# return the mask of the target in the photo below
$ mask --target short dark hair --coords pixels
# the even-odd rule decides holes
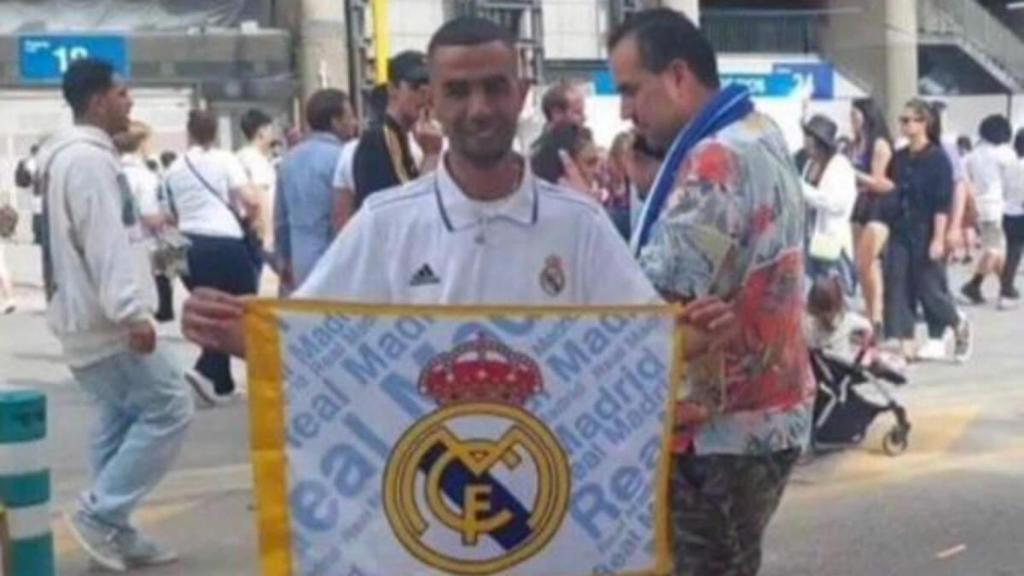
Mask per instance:
[[[508,30],[493,21],[486,18],[475,16],[463,16],[448,21],[437,30],[431,38],[428,47],[428,57],[432,57],[438,48],[454,46],[475,46],[495,42],[501,42],[514,52],[516,40]]]
[[[655,8],[637,12],[612,32],[607,43],[609,53],[626,38],[635,38],[643,66],[648,70],[655,73],[663,72],[674,60],[683,60],[694,74],[705,86],[717,89],[720,85],[717,57],[709,41],[694,23],[682,13],[668,8]]]
[[[190,110],[187,123],[187,131],[191,139],[196,143],[202,146],[210,145],[216,138],[218,129],[216,117],[210,111],[200,110]]]
[[[593,144],[593,135],[589,129],[572,124],[561,124],[544,133],[537,142],[531,158],[531,169],[535,175],[546,181],[557,183],[564,175],[564,168],[559,152],[564,151],[574,158],[589,144]]]
[[[557,111],[564,111],[568,109],[569,105],[569,93],[574,89],[574,85],[567,81],[563,80],[558,83],[547,90],[543,96],[541,102],[541,108],[544,116],[547,121],[551,121],[553,114]]]
[[[313,131],[329,131],[333,119],[344,115],[346,109],[345,105],[348,98],[345,92],[332,88],[315,91],[307,102],[305,115],[307,124]]]
[[[240,129],[247,140],[252,140],[263,127],[273,124],[272,118],[267,114],[261,110],[257,109],[248,109],[242,116],[240,120]]]
[[[161,166],[165,169],[170,167],[174,162],[177,158],[177,152],[166,150],[161,152],[159,157]]]
[[[93,58],[77,59],[69,66],[63,77],[62,84],[62,91],[65,100],[71,108],[76,117],[81,117],[87,112],[89,103],[93,96],[104,93],[113,87],[115,70],[109,62]]]
[[[957,138],[956,143],[960,151],[964,153],[969,152],[973,149],[973,144],[970,137],[965,135],[962,135]]]
[[[979,136],[985,141],[994,145],[1001,145],[1010,142],[1013,136],[1012,128],[1006,117],[1000,114],[993,114],[984,118],[979,126]]]

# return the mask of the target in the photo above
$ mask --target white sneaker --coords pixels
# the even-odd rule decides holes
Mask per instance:
[[[919,360],[926,361],[940,361],[948,359],[948,355],[946,347],[945,341],[941,339],[930,339],[918,349],[916,355]]]
[[[185,378],[193,390],[201,405],[207,408],[212,408],[218,406],[218,397],[216,393],[214,383],[204,376],[194,370],[190,370],[185,373]]]
[[[83,511],[79,510],[71,514],[65,513],[63,517],[70,533],[77,542],[93,561],[108,570],[116,572],[126,572],[126,566],[125,559],[116,544],[117,529],[107,527],[92,519]]]

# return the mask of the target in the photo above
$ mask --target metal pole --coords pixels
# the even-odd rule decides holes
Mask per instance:
[[[46,446],[46,396],[34,390],[5,388],[0,390],[0,507],[3,511],[2,555],[7,575],[55,576],[56,569],[52,534],[49,525],[50,519],[49,508],[51,485]]]

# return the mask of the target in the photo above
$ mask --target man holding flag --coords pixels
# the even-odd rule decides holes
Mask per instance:
[[[535,178],[522,158],[511,149],[528,84],[519,77],[514,39],[501,27],[485,19],[466,17],[449,21],[433,36],[427,53],[435,110],[450,144],[436,172],[370,198],[328,250],[294,297],[362,303],[392,304],[509,305],[557,305],[590,306],[648,304],[661,299],[599,205],[584,197]],[[244,300],[213,290],[196,290],[185,305],[182,329],[191,342],[245,356],[242,322]],[[692,357],[716,350],[736,336],[733,308],[711,294],[691,301],[680,320],[695,330],[687,342],[687,355]],[[610,282],[608,272],[613,271],[617,282]]]
[[[611,68],[622,99],[622,114],[646,141],[666,152],[666,158],[648,197],[633,239],[633,249],[657,289],[669,300],[689,302],[714,296],[728,303],[739,323],[739,336],[715,352],[696,358],[689,368],[691,395],[678,406],[672,486],[673,545],[676,575],[754,576],[760,568],[762,534],[778,505],[791,470],[810,433],[814,389],[801,329],[803,212],[799,179],[790,161],[782,132],[769,118],[755,111],[747,90],[736,86],[720,87],[716,57],[709,42],[686,16],[665,8],[638,13],[610,36]]]
[[[436,172],[371,198],[335,241],[294,297],[395,304],[615,305],[648,304],[660,299],[598,204],[535,178],[522,158],[511,149],[527,90],[527,82],[519,77],[514,40],[507,31],[487,19],[466,17],[449,21],[432,37],[428,55],[436,113],[451,143]],[[186,336],[195,343],[225,350],[239,356],[245,355],[241,323],[244,301],[214,290],[196,290],[186,303],[182,322]],[[688,308],[686,321],[714,331],[714,338],[691,342],[690,351],[712,345],[729,334],[732,312],[715,298],[707,298]],[[615,270],[619,282],[607,282],[607,270]]]

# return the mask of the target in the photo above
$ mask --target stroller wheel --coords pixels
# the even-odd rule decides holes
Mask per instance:
[[[897,456],[905,452],[908,446],[908,436],[909,430],[897,425],[892,427],[883,438],[883,449],[886,454],[890,456]]]

